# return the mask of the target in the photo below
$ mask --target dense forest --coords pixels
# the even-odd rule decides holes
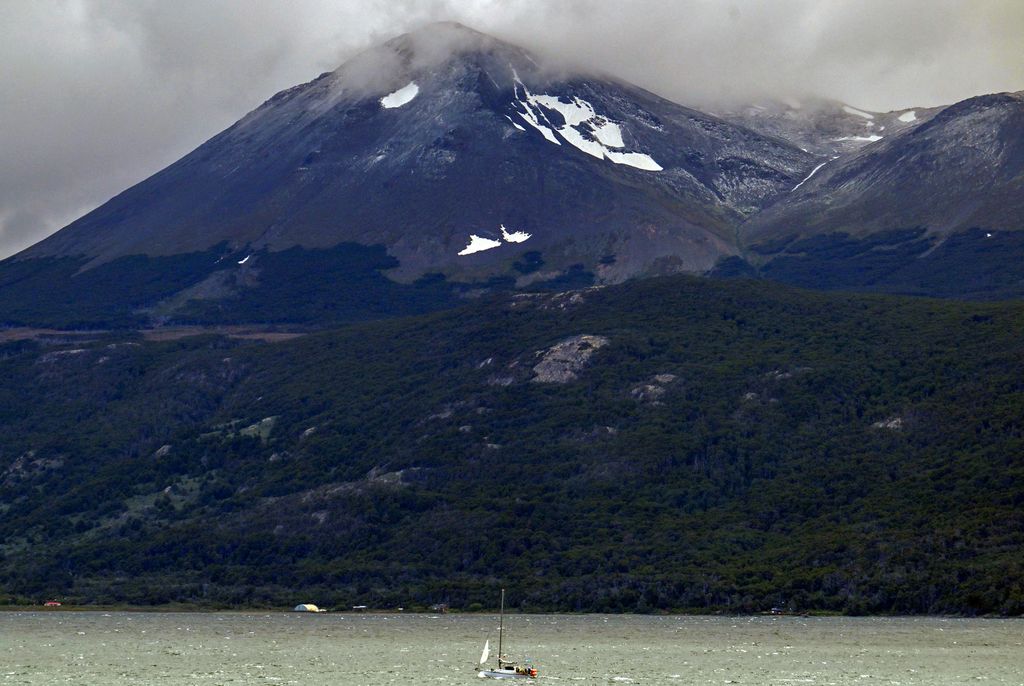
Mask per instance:
[[[678,276],[562,293],[497,295],[439,313],[351,325],[274,343],[204,334],[160,343],[130,332],[50,335],[0,344],[0,602],[35,602],[53,597],[72,603],[195,604],[210,606],[289,606],[302,600],[337,607],[492,606],[500,585],[514,587],[524,610],[758,612],[778,605],[797,612],[1022,614],[1024,604],[1024,305],[807,292],[762,281],[718,281]]]

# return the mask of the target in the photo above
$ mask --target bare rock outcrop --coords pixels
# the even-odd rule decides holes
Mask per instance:
[[[662,373],[652,377],[646,382],[633,387],[630,391],[630,395],[639,402],[655,405],[661,405],[661,398],[665,395],[668,386],[675,382],[677,379],[676,375],[668,373]]]
[[[904,427],[904,421],[902,417],[898,416],[894,416],[886,419],[875,422],[872,425],[873,428],[895,431],[901,431]]]
[[[581,334],[561,341],[542,353],[542,358],[533,368],[534,376],[532,381],[540,383],[567,383],[576,379],[578,374],[587,364],[594,352],[607,345],[609,341],[606,337],[586,334]]]

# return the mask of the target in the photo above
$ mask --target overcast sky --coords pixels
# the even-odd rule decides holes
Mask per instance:
[[[815,93],[875,111],[944,104],[982,93],[1024,89],[1024,0],[88,0],[0,0],[0,258],[22,249],[182,156],[278,91],[332,69],[359,50],[428,21],[450,19],[529,47],[621,76],[680,103],[695,105],[715,99]]]

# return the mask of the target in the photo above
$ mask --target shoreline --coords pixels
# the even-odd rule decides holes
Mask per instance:
[[[65,605],[58,607],[46,607],[39,605],[0,605],[0,612],[63,613],[68,614],[84,613],[191,614],[252,615],[258,614],[318,616],[335,615],[356,617],[361,616],[485,616],[498,614],[498,610],[451,610],[444,612],[425,610],[370,609],[364,610],[323,610],[319,612],[298,612],[288,608],[277,607],[271,608],[213,608],[206,606],[195,606]],[[505,612],[510,615],[531,616],[554,616],[649,617],[739,618],[814,619],[836,618],[845,619],[991,619],[1024,620],[1023,615],[912,614],[880,614],[846,615],[834,612],[780,613],[761,612],[755,613],[673,612],[629,613],[572,612],[567,611],[537,611],[533,612]]]

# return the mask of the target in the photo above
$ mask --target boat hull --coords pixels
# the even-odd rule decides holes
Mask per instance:
[[[508,670],[481,670],[478,674],[479,677],[484,678],[507,679],[526,679],[535,678],[528,674],[518,673]]]

